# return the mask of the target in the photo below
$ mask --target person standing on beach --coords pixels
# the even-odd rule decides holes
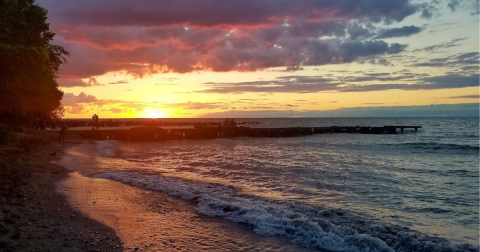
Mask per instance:
[[[93,124],[92,130],[94,130],[96,127],[97,131],[99,127],[99,118],[97,114],[95,114],[92,116]]]
[[[99,128],[99,119],[98,115],[95,114],[95,126],[98,131]]]
[[[65,142],[65,137],[67,129],[67,126],[65,122],[61,124],[60,132],[59,137],[59,141],[64,142]]]
[[[96,129],[95,128],[96,120],[96,115],[95,113],[92,117],[92,123],[93,127],[92,125],[92,130]]]

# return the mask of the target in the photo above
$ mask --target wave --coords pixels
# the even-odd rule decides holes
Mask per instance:
[[[415,148],[431,150],[449,150],[468,151],[479,151],[479,147],[477,144],[476,146],[464,144],[448,144],[444,143],[426,142],[420,142],[416,143],[402,143],[398,145],[405,146]]]
[[[95,175],[95,177],[115,180],[138,187],[166,192],[171,195],[180,197],[186,200],[195,201],[198,212],[209,216],[220,217],[249,226],[255,233],[271,236],[276,235],[285,237],[306,247],[313,247],[330,251],[359,252],[371,252],[416,251],[420,252],[427,251],[479,251],[474,246],[466,244],[462,245],[455,245],[441,238],[427,236],[403,227],[382,223],[338,209],[321,209],[299,204],[292,201],[271,201],[258,197],[240,194],[230,187],[206,184],[196,184],[191,182],[176,180],[158,176],[141,174],[129,172],[109,172]]]
[[[440,208],[433,207],[419,208],[407,207],[403,210],[410,212],[424,212],[438,214],[451,213],[452,211],[452,210]]]

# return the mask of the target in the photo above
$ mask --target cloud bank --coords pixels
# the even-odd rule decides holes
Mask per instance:
[[[227,1],[207,0],[142,0],[136,1],[106,0],[102,1],[90,0],[81,1],[41,0],[37,2],[49,10],[49,21],[57,36],[56,42],[66,48],[71,54],[70,64],[62,68],[61,77],[75,79],[101,75],[110,72],[120,71],[138,78],[153,74],[170,72],[183,73],[198,71],[254,71],[274,67],[285,67],[296,70],[301,66],[348,63],[363,57],[401,53],[407,46],[395,42],[387,43],[381,39],[415,35],[422,30],[414,25],[380,30],[379,25],[396,23],[415,13],[422,11],[423,7],[408,0],[321,0],[231,0]],[[72,81],[61,86],[82,85]]]

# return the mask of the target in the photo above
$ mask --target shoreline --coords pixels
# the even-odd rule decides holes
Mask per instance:
[[[0,195],[0,252],[27,251],[186,251],[273,251],[279,252],[323,251],[304,247],[277,236],[264,236],[252,232],[248,226],[219,218],[202,215],[195,210],[195,203],[162,192],[139,188],[111,180],[85,177],[77,172],[51,162],[57,161],[64,156],[67,149],[76,145],[67,144],[62,148],[60,143],[56,141],[58,136],[55,131],[41,131],[25,129],[23,133],[17,133],[23,140],[10,146],[0,146],[0,151],[7,153],[0,158],[0,172],[10,169],[19,175],[0,176],[0,186],[12,181],[12,192]],[[78,137],[73,132],[67,135],[69,142],[81,142],[87,145],[87,140]],[[21,148],[29,149],[25,154]]]
[[[121,241],[113,229],[83,214],[66,203],[67,199],[56,191],[56,183],[65,179],[73,172],[61,166],[49,163],[63,154],[60,145],[56,140],[58,136],[55,131],[40,131],[28,129],[21,133],[14,133],[16,139],[10,144],[0,146],[3,154],[1,158],[1,170],[2,194],[0,200],[0,251],[4,252],[17,251],[124,251]]]
[[[27,156],[20,150],[15,150],[6,156],[20,160],[14,163],[22,172],[30,174],[29,182],[22,186],[22,192],[8,196],[11,201],[5,205],[10,208],[6,213],[4,206],[0,203],[0,251],[166,251],[324,251],[322,250],[303,247],[279,236],[265,236],[254,233],[248,225],[232,222],[219,217],[211,217],[198,213],[196,202],[169,195],[164,192],[138,187],[112,180],[80,175],[86,170],[94,171],[102,166],[95,165],[101,163],[96,145],[102,143],[94,143],[86,139],[78,138],[72,131],[68,136],[70,143],[83,143],[74,145],[68,144],[60,151],[60,144],[52,139],[46,145],[36,144],[38,147]],[[33,136],[41,135],[56,139],[53,131],[32,132]],[[84,163],[77,159],[76,155],[91,157],[91,162]],[[469,251],[476,251],[473,247],[463,247]]]
[[[303,247],[281,237],[260,235],[251,231],[246,225],[229,221],[222,218],[205,216],[196,211],[194,202],[184,200],[178,197],[171,196],[163,192],[140,188],[107,179],[94,178],[83,176],[77,172],[67,173],[65,178],[57,182],[57,191],[66,197],[69,205],[89,217],[114,229],[121,240],[125,251],[218,251],[300,251],[322,251],[322,250]]]

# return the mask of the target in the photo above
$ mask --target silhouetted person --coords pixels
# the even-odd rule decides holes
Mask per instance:
[[[92,130],[96,128],[98,131],[99,125],[99,118],[97,114],[95,114],[92,116],[93,124]]]
[[[56,123],[55,119],[52,123],[51,130],[55,131],[56,129]]]
[[[93,131],[95,128],[96,115],[95,113],[92,117],[92,126],[93,124],[92,129]]]
[[[60,130],[59,139],[59,141],[64,142],[65,142],[65,137],[67,129],[67,127],[66,123],[62,123]]]
[[[95,126],[98,131],[99,128],[99,119],[98,115],[95,114]]]

